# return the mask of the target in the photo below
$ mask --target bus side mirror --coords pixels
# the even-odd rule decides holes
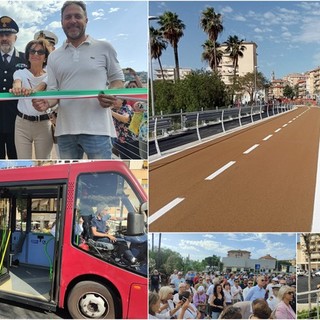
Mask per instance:
[[[144,215],[139,213],[133,212],[129,212],[127,218],[127,236],[135,236],[140,235],[144,233]]]
[[[143,215],[144,213],[147,217],[148,213],[148,204],[149,203],[145,202],[141,204],[139,211],[139,213]]]

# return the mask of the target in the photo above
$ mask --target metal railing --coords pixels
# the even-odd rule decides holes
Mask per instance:
[[[191,112],[183,112],[172,114],[163,115],[163,114],[149,118],[149,143],[154,143],[157,154],[161,156],[161,149],[159,143],[162,139],[169,137],[173,138],[180,136],[185,133],[192,130],[196,132],[196,136],[195,140],[202,141],[202,139],[220,133],[224,133],[227,131],[236,127],[241,127],[246,124],[253,123],[262,119],[271,117],[278,114],[290,111],[295,107],[291,104],[280,104],[264,105],[257,105],[241,107]],[[214,126],[215,130],[210,131]],[[205,128],[207,129],[204,134]]]
[[[305,319],[312,319],[310,316],[311,310],[313,307],[314,309],[314,304],[316,305],[316,315],[313,319],[320,319],[319,314],[319,305],[320,307],[319,301],[320,293],[320,289],[316,290],[315,290],[297,293],[297,297],[309,295],[308,296],[305,300],[306,301],[305,303],[301,302],[303,299],[298,299],[298,304],[302,304],[301,303],[308,305],[307,309],[309,314],[308,313],[308,317]],[[316,298],[316,303],[310,303],[309,302],[313,297],[313,299]],[[310,309],[309,305],[311,305],[311,309]],[[313,296],[311,299],[311,295],[313,295]]]

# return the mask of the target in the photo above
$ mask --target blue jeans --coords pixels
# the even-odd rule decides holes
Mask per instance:
[[[213,311],[211,316],[213,320],[214,319],[218,319],[221,313],[222,312],[215,312]]]
[[[86,153],[88,159],[111,159],[112,153],[112,146],[111,137],[104,135],[94,135],[80,134],[78,135],[63,135],[57,137],[57,141],[59,149],[60,157],[62,159],[82,159],[84,153]]]

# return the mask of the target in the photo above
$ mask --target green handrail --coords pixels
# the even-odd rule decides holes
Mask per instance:
[[[4,259],[7,249],[9,242],[9,241],[11,234],[11,230],[9,230],[8,237],[7,237],[5,246],[4,250],[2,254],[0,265],[0,272],[2,269]]]
[[[52,260],[49,254],[48,253],[47,249],[48,243],[49,243],[55,238],[53,237],[51,238],[47,241],[46,242],[44,250],[45,250],[45,253],[49,261],[49,279],[52,280],[53,274],[53,265]]]

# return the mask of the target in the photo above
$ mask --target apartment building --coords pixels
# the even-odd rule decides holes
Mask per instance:
[[[311,234],[311,237],[310,248],[312,252],[311,255],[311,269],[314,270],[319,270],[320,268],[320,235],[318,234]],[[308,270],[308,260],[307,256],[305,252],[305,244],[304,239],[302,235],[300,235],[300,240],[297,245],[297,266],[304,270]]]
[[[171,81],[175,81],[175,68],[163,68],[163,70],[164,80]],[[180,79],[183,80],[186,76],[192,72],[192,69],[190,68],[179,68]],[[159,68],[160,69],[155,69],[154,80],[163,80],[161,69]]]
[[[247,48],[243,51],[243,57],[239,57],[238,63],[238,67],[235,73],[239,76],[244,76],[245,74],[255,72],[257,67],[257,44],[253,42],[245,42],[241,43]],[[220,74],[222,75],[222,79],[226,85],[232,84],[232,78],[234,74],[233,62],[228,53],[225,53],[223,56],[218,69]],[[224,44],[220,46],[223,51],[228,47]]]

